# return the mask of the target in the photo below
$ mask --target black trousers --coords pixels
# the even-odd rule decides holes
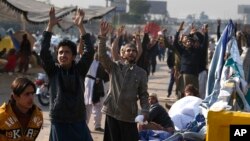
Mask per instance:
[[[60,122],[51,122],[51,126],[50,137],[49,141],[93,141],[91,134],[87,125],[85,121],[81,121],[83,122],[64,123]]]
[[[137,128],[137,124],[135,123],[126,122],[120,121],[110,116],[106,115],[105,128],[104,137],[104,141],[137,141],[139,140],[139,136]]]
[[[168,91],[168,97],[171,95],[174,84],[175,80],[174,75],[174,70],[175,69],[171,68],[170,81],[169,80]]]

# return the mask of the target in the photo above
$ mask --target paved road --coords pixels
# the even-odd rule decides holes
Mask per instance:
[[[165,101],[170,101],[175,100],[175,96],[173,94],[168,100],[166,97],[167,93],[168,79],[169,75],[168,71],[169,71],[165,62],[159,62],[158,60],[157,70],[154,76],[149,76],[149,78],[148,93],[153,92],[157,93],[160,101],[160,104],[164,105]],[[15,77],[19,76],[19,74],[15,74],[10,76],[7,74],[0,74],[0,104],[7,101],[10,95],[10,85],[12,81],[13,81]],[[37,141],[48,141],[50,125],[48,113],[48,107],[44,107],[38,104],[38,106],[40,106],[43,111],[44,119],[44,123],[43,128],[40,133],[37,139]],[[92,117],[91,117],[89,125],[91,132],[94,141],[102,141],[103,139],[103,133],[94,131],[93,122]],[[31,69],[29,70],[30,74],[26,76],[33,80],[36,76],[37,71],[38,72],[42,72],[43,70],[39,68],[34,68],[36,69]],[[103,115],[102,125],[104,125],[105,116]],[[37,101],[36,99],[36,103],[38,103]]]

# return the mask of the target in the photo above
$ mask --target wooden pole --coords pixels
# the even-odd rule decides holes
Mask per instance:
[[[23,14],[21,14],[21,18],[22,30],[26,31],[26,22]]]

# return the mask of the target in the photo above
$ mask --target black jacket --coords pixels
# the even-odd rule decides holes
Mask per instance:
[[[92,101],[93,103],[97,103],[99,102],[101,97],[105,97],[104,96],[106,92],[104,91],[104,87],[103,83],[108,82],[109,80],[109,76],[108,74],[100,63],[99,63],[96,74],[96,76],[95,80],[97,79],[99,79],[99,82],[98,83],[95,81],[93,90]]]
[[[179,32],[177,32],[175,36],[174,43],[174,47],[176,47],[176,48],[179,53],[181,57],[181,65],[180,72],[183,74],[191,74],[197,76],[198,76],[199,71],[200,55],[199,55],[201,52],[201,48],[197,48],[191,47],[187,49],[181,44],[178,41]]]
[[[149,121],[154,122],[158,124],[159,124],[165,128],[172,127],[174,128],[174,124],[170,117],[169,116],[166,110],[158,103],[154,104],[153,103],[150,107],[149,114]]]
[[[94,49],[91,42],[89,34],[85,34],[82,38],[85,45],[84,54],[76,65],[74,62],[71,68],[67,70],[63,69],[60,65],[55,62],[49,50],[52,33],[48,32],[43,32],[42,47],[40,55],[42,61],[42,65],[45,71],[49,78],[50,105],[50,116],[52,121],[61,122],[74,122],[85,121],[86,114],[85,110],[84,97],[84,85],[83,79],[86,75],[93,60],[94,53]]]

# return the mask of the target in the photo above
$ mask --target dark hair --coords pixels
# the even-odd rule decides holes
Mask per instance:
[[[184,92],[184,94],[187,90],[189,92],[194,96],[199,97],[199,92],[197,88],[193,85],[191,84],[187,84],[189,85],[186,85]]]
[[[203,43],[204,39],[204,35],[203,37],[202,33],[198,32],[196,32],[192,35],[191,35],[194,39],[195,40],[199,42],[200,44]]]
[[[23,93],[26,88],[31,85],[34,89],[34,91],[36,91],[36,87],[34,83],[30,80],[27,78],[23,77],[19,77],[17,78],[12,82],[11,87],[13,94],[18,96],[22,95],[20,94]]]
[[[125,48],[127,48],[127,47],[136,49],[137,52],[137,50],[136,46],[134,42],[130,42],[130,43],[125,44]]]
[[[142,45],[143,49],[146,49],[148,44],[150,41],[149,34],[147,33],[145,33],[142,40]]]
[[[16,49],[15,48],[11,48],[8,52],[7,54],[10,55],[15,55],[16,51]]]
[[[65,46],[69,47],[72,52],[73,55],[77,55],[77,48],[75,43],[68,39],[62,39],[64,40],[60,41],[57,47],[57,51],[58,51],[60,47]]]
[[[23,34],[22,38],[24,39],[22,40],[27,40],[28,38],[27,34]]]
[[[194,39],[193,35],[189,34],[188,36],[187,34],[187,40],[189,40],[193,42],[194,40]]]

